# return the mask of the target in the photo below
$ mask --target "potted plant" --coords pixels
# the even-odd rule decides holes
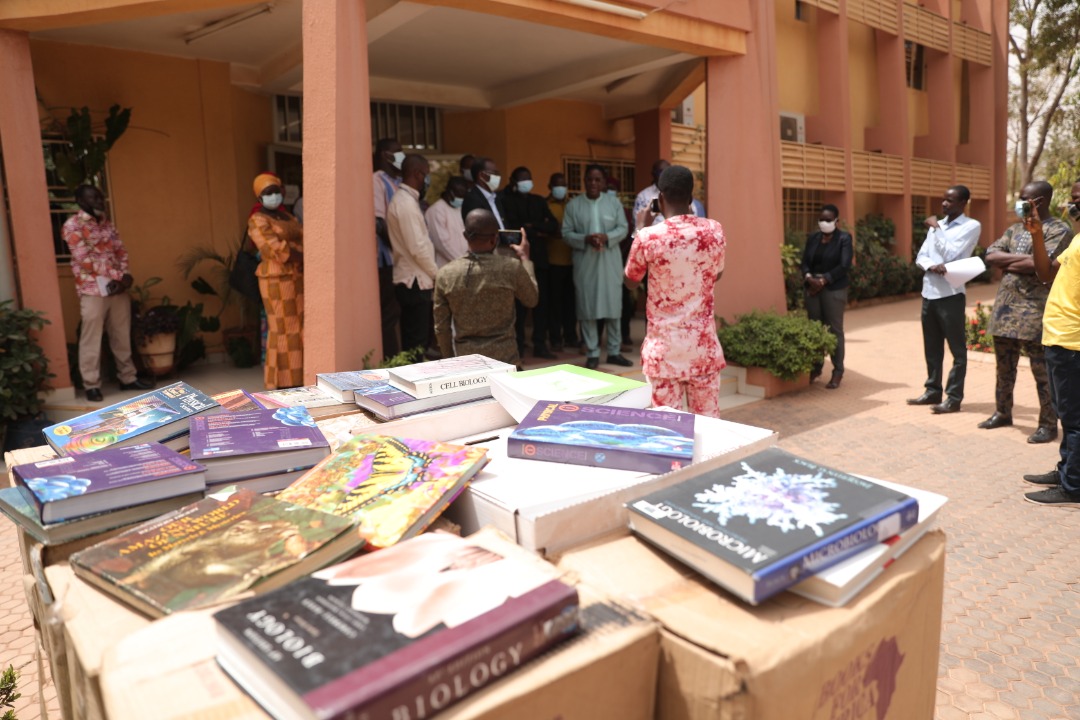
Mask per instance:
[[[180,327],[180,321],[177,308],[165,297],[158,304],[154,304],[149,289],[162,281],[160,277],[150,277],[141,285],[132,287],[129,291],[133,299],[132,330],[135,351],[139,354],[146,369],[155,376],[163,376],[172,373],[175,367],[175,356],[177,345],[177,334]]]
[[[176,266],[188,280],[201,264],[206,270],[208,279],[199,274],[190,284],[199,294],[216,297],[221,303],[216,315],[203,317],[201,312],[202,304],[191,307],[200,309],[196,330],[206,332],[215,332],[220,326],[220,317],[228,307],[236,307],[239,312],[239,325],[222,329],[222,343],[227,354],[236,367],[252,367],[259,362],[258,332],[252,320],[258,317],[256,303],[234,289],[230,282],[230,273],[236,258],[236,252],[221,253],[211,246],[201,245],[187,249],[176,261]]]
[[[802,313],[777,314],[771,311],[755,311],[737,317],[734,324],[722,322],[718,334],[726,358],[729,362],[746,367],[746,384],[765,388],[765,396],[770,397],[786,392],[808,386],[810,372],[816,363],[821,362],[825,355],[835,350],[836,339],[823,324],[809,319]]]
[[[33,423],[36,416],[42,412],[43,401],[39,395],[40,391],[47,388],[47,379],[54,376],[48,371],[48,358],[33,336],[49,323],[40,312],[28,309],[16,309],[12,300],[0,302],[0,448],[5,447],[9,424],[15,429],[18,424]]]

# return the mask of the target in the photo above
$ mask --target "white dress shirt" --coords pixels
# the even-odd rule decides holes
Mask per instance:
[[[924,271],[935,265],[942,264],[969,257],[978,242],[982,224],[962,213],[951,221],[945,219],[939,220],[939,228],[930,228],[915,261]],[[926,272],[923,280],[922,297],[931,300],[945,298],[965,293],[965,287],[954,288],[943,276],[936,273]]]
[[[496,193],[492,192],[482,184],[478,183],[476,186],[480,191],[487,201],[490,207],[491,211],[494,215],[499,225],[499,229],[505,229],[505,225],[497,206],[496,197]]]
[[[419,202],[419,193],[403,182],[394,194],[387,209],[387,222],[393,255],[393,282],[410,287],[415,279],[420,290],[431,290],[434,286],[434,279],[437,271],[434,248],[428,234],[428,230]]]
[[[425,218],[431,240],[435,250],[436,261],[438,268],[442,267],[452,260],[462,257],[468,253],[468,244],[464,234],[464,223],[460,209],[453,207],[441,197],[425,212]]]

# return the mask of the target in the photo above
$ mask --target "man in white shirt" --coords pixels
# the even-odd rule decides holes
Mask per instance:
[[[931,405],[935,414],[959,412],[963,397],[967,358],[965,327],[966,296],[964,286],[954,287],[945,279],[945,263],[969,257],[978,242],[981,231],[981,223],[963,214],[971,194],[964,185],[956,185],[946,191],[941,205],[946,218],[928,217],[925,221],[928,233],[915,261],[925,272],[923,281],[922,326],[927,375],[924,394],[907,402],[912,405]],[[942,378],[945,346],[946,341],[953,357],[953,364],[943,393]]]
[[[651,172],[653,183],[649,186],[642,190],[637,194],[633,208],[633,217],[635,220],[644,209],[649,207],[652,201],[659,197],[658,180],[663,171],[670,167],[670,163],[664,159],[660,159],[654,162]],[[654,212],[652,225],[657,225],[663,223],[665,219],[662,215]]]
[[[435,253],[437,266],[441,268],[451,261],[467,254],[469,249],[465,236],[465,225],[460,211],[465,195],[468,190],[468,184],[464,177],[456,176],[450,178],[439,200],[432,204],[424,214]]]
[[[374,210],[377,240],[377,260],[380,296],[381,329],[384,357],[390,357],[399,353],[398,328],[400,310],[395,294],[393,278],[393,263],[386,222],[387,208],[401,180],[401,169],[405,155],[399,142],[392,138],[384,138],[377,141],[373,156],[373,165],[375,169],[373,176]]]
[[[404,160],[402,166],[402,180],[387,209],[387,222],[393,255],[393,277],[395,293],[401,309],[402,350],[427,349],[432,319],[432,295],[437,269],[434,250],[419,200],[429,184],[429,163],[422,155],[410,154]]]

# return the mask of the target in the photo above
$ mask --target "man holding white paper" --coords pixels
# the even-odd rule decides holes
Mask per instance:
[[[963,214],[971,194],[968,188],[957,184],[946,191],[941,205],[945,218],[928,217],[925,221],[928,233],[915,261],[925,271],[922,292],[923,299],[921,316],[927,375],[924,394],[907,402],[912,405],[931,405],[935,414],[958,412],[963,398],[967,358],[965,331],[965,314],[966,298],[964,286],[955,287],[946,280],[946,263],[969,257],[978,242],[981,231],[981,223]],[[954,361],[943,393],[942,379],[944,358],[944,347],[947,342]]]

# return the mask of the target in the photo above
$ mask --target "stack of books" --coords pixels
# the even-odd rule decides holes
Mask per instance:
[[[759,604],[774,595],[853,556],[912,530],[921,522],[918,499],[886,485],[829,468],[774,448],[760,452],[743,460],[701,474],[629,503],[631,531],[661,550],[678,559],[750,604]]]
[[[47,443],[61,456],[89,453],[111,446],[124,446],[152,442],[159,442],[179,451],[188,448],[188,419],[220,411],[218,403],[208,396],[183,382],[178,382],[46,428],[43,432]]]
[[[237,484],[259,492],[275,492],[287,486],[329,454],[329,444],[306,409],[301,407],[208,415],[192,419],[190,433],[191,457],[206,466],[206,483],[212,488],[230,484]]]
[[[362,376],[364,384],[360,385],[360,378],[354,378],[349,389],[357,405],[384,420],[390,420],[436,409],[458,405],[491,397],[490,378],[515,370],[515,366],[475,354],[409,365],[387,370],[367,371],[360,373],[339,373],[335,375]]]
[[[357,409],[354,403],[341,401],[318,386],[312,385],[291,388],[253,392],[252,396],[254,400],[267,409],[302,407],[307,409],[314,418],[320,419],[331,418],[356,413]]]
[[[217,658],[223,669],[275,718],[427,718],[502,678],[578,631],[580,605],[577,591],[559,580],[554,569],[490,530],[467,538],[432,532],[374,554],[365,555],[319,572],[279,591],[245,601],[214,614],[219,630]]]
[[[492,376],[490,381],[492,395],[518,423],[522,422],[537,403],[543,400],[553,400],[562,403],[601,405],[640,409],[651,406],[651,388],[647,383],[573,365],[563,364],[528,371],[503,373]]]

